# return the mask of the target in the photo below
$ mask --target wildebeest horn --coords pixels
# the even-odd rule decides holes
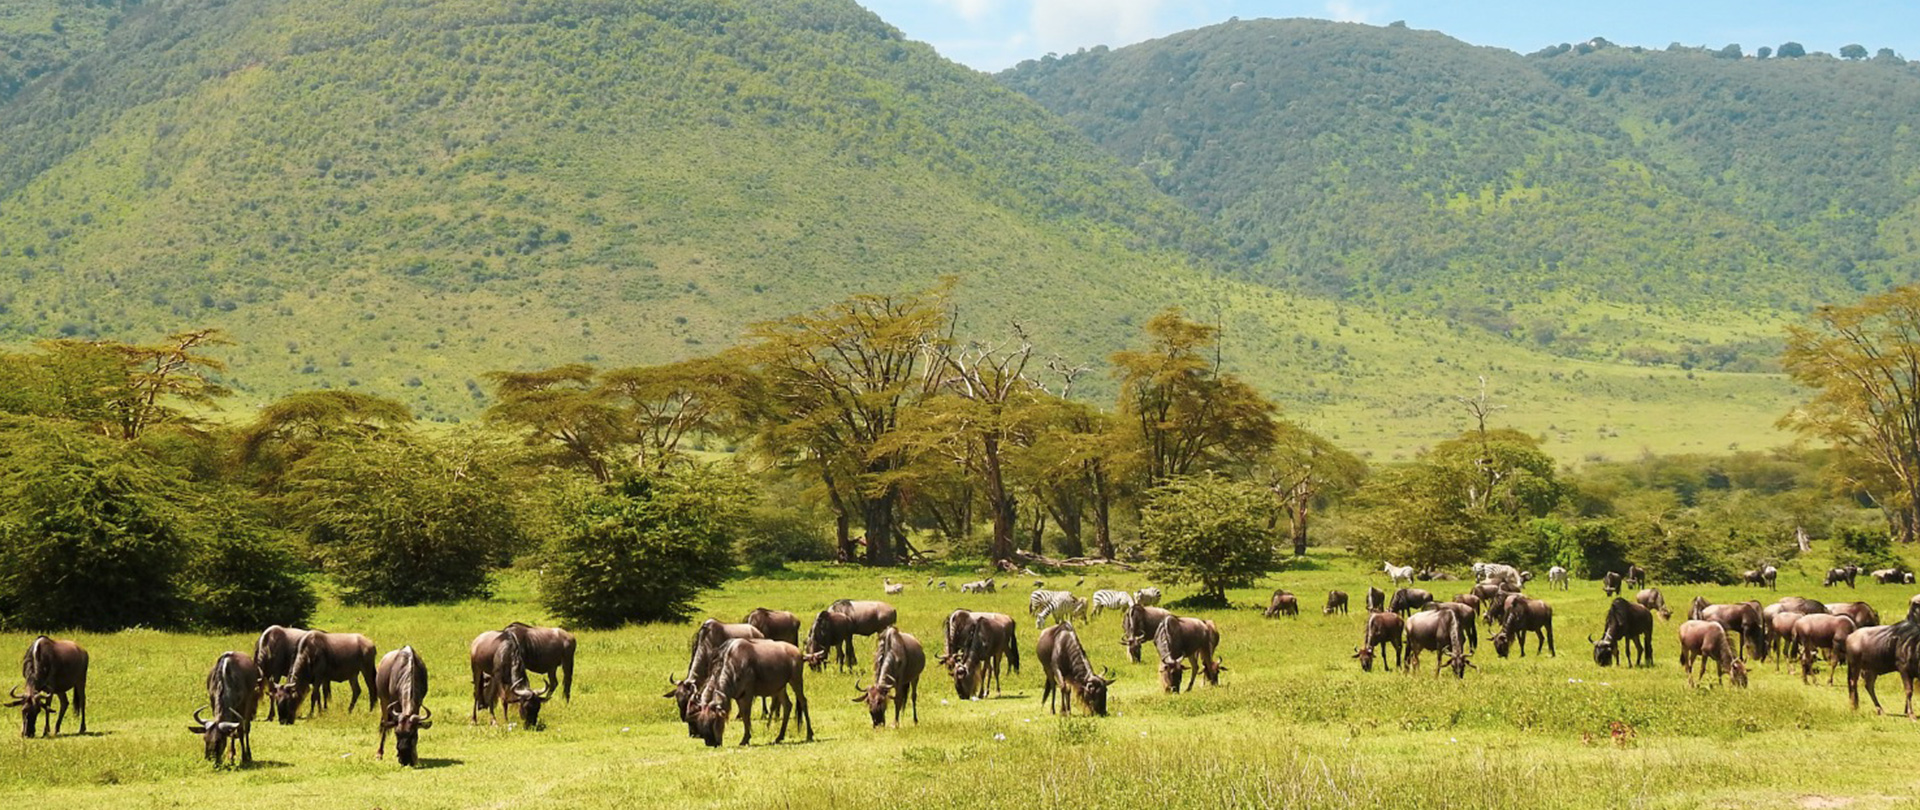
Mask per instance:
[[[545,690],[539,693],[539,697],[544,700],[550,698],[558,686],[558,681],[550,681]]]
[[[15,686],[10,691],[10,697],[17,699],[23,699],[23,697],[20,693],[20,686]]]
[[[431,719],[432,714],[430,709],[423,704],[420,707],[421,714],[420,719],[423,721],[427,721]]]
[[[667,677],[670,684],[677,687],[680,682],[673,679],[670,673]]]
[[[1588,639],[1589,643],[1595,643],[1592,634],[1589,634]]]
[[[208,722],[201,717],[202,713],[211,706],[203,706],[195,711],[193,715],[194,720],[203,726]]]

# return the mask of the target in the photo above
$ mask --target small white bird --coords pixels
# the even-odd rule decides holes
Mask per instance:
[[[903,592],[905,587],[904,583],[892,583],[889,576],[882,579],[885,593],[891,595],[899,594]]]

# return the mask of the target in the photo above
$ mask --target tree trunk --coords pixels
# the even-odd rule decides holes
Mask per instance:
[[[1095,537],[1098,550],[1102,557],[1110,560],[1116,557],[1110,531],[1111,499],[1106,486],[1096,486],[1094,490],[1093,506],[1095,526]]]
[[[1013,497],[1006,486],[998,452],[999,446],[996,436],[988,435],[983,442],[986,488],[985,496],[993,513],[994,534],[991,549],[991,557],[995,562],[1012,559],[1015,541],[1014,536],[1017,523],[1016,505]]]
[[[857,554],[850,532],[851,517],[845,503],[834,484],[833,475],[824,472],[822,476],[828,493],[830,509],[834,512],[836,519],[836,537],[837,559],[842,562],[853,562]]]
[[[1037,556],[1043,556],[1043,549],[1042,545],[1047,512],[1043,504],[1034,508],[1034,520],[1030,552]]]
[[[1084,556],[1084,544],[1082,539],[1083,517],[1081,503],[1076,499],[1068,496],[1049,500],[1048,507],[1054,521],[1061,531],[1062,540],[1058,543],[1062,556],[1070,558]]]
[[[1309,513],[1309,499],[1305,497],[1300,497],[1290,510],[1291,535],[1294,557],[1305,556],[1307,552]]]
[[[878,497],[868,499],[863,502],[863,521],[867,546],[866,564],[870,566],[890,566],[895,565],[893,508],[895,497],[891,491]]]

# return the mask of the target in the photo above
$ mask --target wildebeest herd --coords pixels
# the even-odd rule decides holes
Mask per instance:
[[[898,610],[886,602],[842,599],[819,611],[803,635],[801,618],[789,612],[758,607],[736,624],[707,619],[693,633],[686,672],[668,690],[690,735],[718,747],[735,712],[740,716],[743,746],[750,742],[755,698],[769,722],[780,717],[779,744],[792,726],[814,739],[813,719],[804,686],[805,673],[829,665],[858,672],[855,637],[874,636],[870,678],[856,678],[854,703],[864,704],[873,726],[899,725],[905,715],[918,724],[921,682],[930,658],[921,641],[898,627]],[[351,714],[364,688],[379,731],[376,758],[383,758],[390,732],[400,765],[418,765],[420,732],[433,726],[426,662],[411,645],[379,655],[373,640],[358,634],[272,626],[261,633],[252,654],[230,650],[217,657],[206,678],[206,704],[194,711],[189,730],[202,737],[207,760],[243,764],[252,762],[251,724],[264,700],[268,718],[287,726],[328,708],[335,683],[347,684]],[[1901,621],[1886,626],[1867,602],[1824,602],[1799,596],[1716,604],[1696,596],[1676,629],[1680,664],[1690,686],[1704,680],[1711,660],[1719,683],[1747,686],[1751,661],[1796,664],[1805,683],[1824,662],[1830,683],[1845,665],[1850,703],[1856,711],[1862,682],[1877,711],[1883,711],[1874,686],[1879,675],[1899,674],[1906,693],[1904,713],[1912,718],[1914,682],[1920,678],[1920,595],[1915,595]],[[1362,637],[1352,655],[1365,673],[1379,666],[1416,674],[1424,653],[1434,654],[1433,672],[1465,677],[1479,646],[1478,624],[1485,623],[1501,659],[1517,648],[1556,656],[1553,606],[1524,592],[1532,574],[1499,564],[1474,564],[1475,584],[1444,602],[1412,582],[1454,579],[1443,572],[1382,564],[1393,592],[1367,587]],[[1164,692],[1191,691],[1201,678],[1216,686],[1227,668],[1220,653],[1221,632],[1213,621],[1160,609],[1158,589],[1100,590],[1085,599],[1066,591],[1035,590],[1029,595],[1028,612],[1041,628],[1033,648],[1044,684],[1041,699],[1054,713],[1072,713],[1074,704],[1105,717],[1114,670],[1096,666],[1082,634],[1102,612],[1119,613],[1119,640],[1134,663],[1151,643]],[[558,691],[570,703],[577,642],[566,630],[515,623],[477,635],[467,647],[472,689],[470,723],[484,706],[496,725],[498,708],[517,711],[522,728],[539,725],[542,706]],[[77,644],[42,635],[29,644],[9,706],[22,708],[22,737],[61,733],[69,706],[86,734],[88,653]],[[1007,614],[959,608],[946,616],[937,664],[945,669],[961,701],[1001,693],[1003,669],[1022,670],[1019,621]],[[1656,625],[1672,618],[1664,595],[1635,567],[1601,577],[1602,592],[1612,597],[1596,635],[1587,635],[1598,666],[1654,666]],[[1282,588],[1272,595],[1263,615],[1299,619],[1298,597]],[[1346,613],[1347,593],[1329,591],[1322,616]],[[1771,566],[1745,577],[1748,584],[1773,589],[1778,573]],[[1827,572],[1827,586],[1851,582],[1860,571],[1849,567]],[[1897,570],[1871,572],[1874,581],[1894,585],[1912,580]],[[1556,566],[1547,579],[1551,589],[1567,588],[1567,571]],[[990,580],[962,587],[962,594],[994,593]],[[1619,595],[1629,586],[1643,586],[1631,600]],[[530,676],[544,675],[544,688],[536,690]]]

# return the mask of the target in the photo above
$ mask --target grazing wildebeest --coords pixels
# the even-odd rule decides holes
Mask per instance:
[[[1141,663],[1140,650],[1142,645],[1152,640],[1162,623],[1173,615],[1169,611],[1156,607],[1152,607],[1136,602],[1135,606],[1123,617],[1123,633],[1121,643],[1128,648],[1130,660],[1135,663]]]
[[[714,670],[695,702],[694,725],[706,745],[716,747],[722,743],[725,727],[735,706],[742,716],[743,736],[740,745],[750,744],[753,697],[772,698],[772,712],[780,712],[782,726],[773,743],[782,742],[796,713],[800,722],[805,724],[807,740],[812,741],[814,734],[804,687],[805,664],[798,648],[785,642],[762,639],[737,639],[726,642],[720,649]],[[794,697],[787,697],[790,686]]]
[[[853,644],[853,617],[829,610],[822,610],[817,614],[809,630],[804,658],[806,663],[817,672],[823,667],[829,652],[833,653],[837,669],[852,669],[857,666]]]
[[[1835,615],[1843,615],[1853,620],[1857,628],[1877,626],[1881,623],[1876,610],[1866,602],[1842,602],[1828,604],[1828,612]]]
[[[1477,614],[1471,606],[1456,602],[1434,602],[1427,606],[1426,610],[1450,610],[1454,612],[1468,643],[1469,651],[1477,652],[1478,637],[1475,622]]]
[[[709,618],[701,623],[692,636],[689,651],[690,659],[686,675],[676,683],[669,674],[668,679],[673,688],[662,696],[675,699],[682,721],[688,724],[689,736],[698,736],[692,722],[694,702],[718,659],[718,650],[728,641],[741,638],[766,638],[762,630],[749,623],[725,623]],[[477,707],[485,700],[492,714],[493,699],[482,694],[483,684],[488,681],[484,674],[492,669],[493,655],[497,647],[479,651],[481,640],[476,638],[471,664],[475,667],[475,718],[477,722]]]
[[[1490,627],[1500,625],[1504,622],[1508,605],[1518,598],[1523,598],[1519,595],[1503,592],[1499,592],[1484,602],[1485,611],[1484,620]]]
[[[1803,617],[1793,625],[1794,641],[1799,650],[1803,684],[1809,683],[1816,661],[1822,658],[1829,659],[1829,686],[1833,681],[1833,671],[1844,659],[1846,638],[1856,629],[1852,619],[1843,615],[1815,614]]]
[[[313,630],[299,641],[285,684],[270,688],[270,699],[275,705],[272,713],[281,724],[291,725],[303,699],[308,699],[308,716],[330,704],[330,684],[344,680],[351,690],[348,712],[352,711],[361,696],[361,683],[365,683],[369,710],[373,709],[373,685],[378,656],[374,644],[363,635],[348,633],[329,633]]]
[[[1769,564],[1762,567],[1762,575],[1766,585],[1769,590],[1777,590],[1777,583],[1778,569],[1774,566]]]
[[[1503,658],[1507,657],[1511,643],[1517,638],[1519,642],[1520,656],[1525,657],[1525,633],[1532,632],[1536,636],[1536,653],[1543,642],[1552,656],[1557,657],[1552,620],[1553,614],[1552,607],[1546,602],[1522,596],[1513,596],[1508,599],[1504,609],[1501,631],[1494,636],[1493,641],[1497,654]]]
[[[1671,611],[1666,602],[1662,593],[1656,588],[1646,588],[1639,591],[1636,595],[1636,603],[1652,611],[1657,611],[1663,620],[1669,620],[1671,616]]]
[[[1089,608],[1088,600],[1074,596],[1071,592],[1058,590],[1035,590],[1030,594],[1029,605],[1030,615],[1036,616],[1036,627],[1044,627],[1047,619],[1051,618],[1057,623],[1070,623],[1074,617],[1085,619]]]
[[[1389,562],[1383,562],[1382,572],[1389,576],[1392,584],[1398,584],[1403,581],[1409,586],[1413,585],[1415,569],[1411,566],[1396,566]]]
[[[1053,625],[1040,634],[1037,646],[1039,659],[1045,675],[1042,701],[1047,703],[1051,712],[1071,714],[1074,696],[1093,713],[1100,716],[1107,715],[1108,686],[1118,679],[1110,670],[1099,673],[1095,672],[1080,641],[1070,625]]]
[[[1794,596],[1780,597],[1776,604],[1784,609],[1805,614],[1821,614],[1829,612],[1823,602],[1807,598]]]
[[[1797,658],[1798,652],[1794,642],[1793,629],[1798,620],[1808,614],[1784,610],[1778,610],[1762,618],[1769,630],[1767,642],[1769,653],[1775,656],[1777,672],[1789,656]],[[1778,605],[1768,608],[1771,610]]]
[[[1869,574],[1877,584],[1896,584],[1902,581],[1904,572],[1899,567],[1874,570]]]
[[[856,681],[856,687],[862,694],[852,700],[866,704],[875,727],[885,726],[886,706],[890,699],[894,706],[894,727],[899,725],[901,713],[910,699],[913,707],[913,720],[917,724],[917,700],[918,684],[926,662],[923,648],[916,638],[890,626],[881,633],[876,643],[874,683],[862,690]]]
[[[1479,597],[1471,593],[1463,593],[1461,594],[1456,594],[1450,601],[1466,605],[1473,609],[1475,618],[1479,617],[1479,612],[1482,602]]]
[[[1550,587],[1565,590],[1570,587],[1570,578],[1568,569],[1559,565],[1554,565],[1548,569],[1548,575]]]
[[[1474,667],[1464,647],[1464,636],[1456,613],[1451,610],[1420,611],[1406,621],[1406,652],[1403,671],[1409,674],[1417,672],[1419,655],[1422,650],[1434,650],[1436,655],[1436,677],[1443,668],[1451,667],[1458,678],[1464,678],[1465,668]]]
[[[1867,691],[1878,714],[1885,714],[1874,687],[1878,676],[1896,671],[1895,632],[1899,624],[1863,628],[1850,634],[1846,640],[1845,658],[1848,668],[1848,688],[1851,709],[1858,711],[1858,694],[1860,682],[1864,678]],[[1907,689],[1906,716],[1912,717],[1912,678],[1902,675]]]
[[[388,731],[393,730],[396,744],[396,758],[401,766],[413,767],[418,765],[417,743],[419,731],[432,727],[431,712],[423,703],[428,687],[427,668],[409,645],[383,655],[378,664],[375,683],[375,700],[380,712],[380,740],[375,759],[382,759]]]
[[[1403,656],[1404,620],[1397,614],[1381,611],[1369,613],[1368,619],[1363,628],[1362,645],[1355,648],[1354,658],[1359,660],[1363,670],[1370,672],[1375,656],[1379,657],[1383,670],[1390,671],[1382,647],[1389,644],[1393,647],[1395,664],[1399,664]]]
[[[25,693],[17,686],[10,694],[11,700],[5,706],[22,708],[22,737],[35,737],[36,719],[44,737],[61,731],[69,704],[68,692],[72,692],[72,705],[80,724],[79,733],[86,734],[86,685],[89,656],[79,644],[39,635],[30,643],[21,663]],[[60,704],[56,717],[52,705],[55,697]]]
[[[1385,610],[1386,598],[1386,594],[1378,588],[1370,586],[1366,595],[1366,600],[1365,604],[1366,608],[1369,612],[1377,612]]]
[[[1330,615],[1336,612],[1343,614],[1348,613],[1348,596],[1345,592],[1337,590],[1329,590],[1323,610],[1323,615]]]
[[[1653,632],[1653,613],[1648,607],[1616,597],[1610,605],[1605,620],[1602,637],[1597,642],[1589,635],[1589,641],[1593,643],[1595,662],[1601,666],[1611,666],[1616,656],[1630,666],[1645,665],[1651,666],[1653,662],[1651,647]],[[1638,646],[1638,653],[1635,657],[1631,648]]]
[[[1135,603],[1143,605],[1152,606],[1158,605],[1162,597],[1161,591],[1157,587],[1149,586],[1139,590],[1134,593],[1134,599]]]
[[[1434,601],[1432,594],[1424,589],[1402,588],[1395,591],[1390,602],[1390,609],[1395,613],[1405,615],[1421,609]]]
[[[1133,598],[1131,594],[1120,590],[1103,589],[1095,591],[1092,597],[1092,605],[1091,612],[1086,621],[1090,622],[1104,610],[1122,613],[1133,604]]]
[[[1720,624],[1709,621],[1691,619],[1682,623],[1678,629],[1679,641],[1681,649],[1680,662],[1688,677],[1689,686],[1695,686],[1698,679],[1704,677],[1705,661],[1710,658],[1715,661],[1721,684],[1731,673],[1735,687],[1747,687],[1747,674],[1743,660],[1735,655],[1725,629]],[[1693,662],[1698,661],[1698,673],[1694,671]]]
[[[1282,615],[1297,618],[1299,614],[1298,598],[1283,589],[1274,591],[1271,597],[1269,606],[1263,613],[1264,617],[1271,618],[1277,615]]]
[[[1214,657],[1219,641],[1219,632],[1212,621],[1187,617],[1172,617],[1161,623],[1154,639],[1160,663],[1160,673],[1163,689],[1168,692],[1179,692],[1181,675],[1191,667],[1185,690],[1191,691],[1196,680],[1203,675],[1211,687],[1218,684],[1218,675],[1224,668],[1222,661]]]
[[[1840,582],[1845,582],[1849,588],[1854,588],[1857,575],[1859,570],[1857,566],[1848,565],[1831,569],[1827,572],[1823,586],[1830,587]]]
[[[1018,673],[1020,668],[1017,623],[1012,617],[998,613],[976,612],[959,609],[949,615],[945,628],[945,653],[937,658],[938,662],[948,667],[958,696],[962,699],[985,697],[990,681],[996,693],[1001,690],[1001,672],[1003,660],[1009,661],[1014,672]]]
[[[291,673],[293,662],[300,642],[310,631],[303,629],[271,625],[263,631],[257,640],[254,655],[255,664],[261,669],[269,692]],[[270,697],[266,700],[268,720],[275,720],[277,716],[276,702]]]
[[[848,616],[852,619],[852,634],[866,636],[876,635],[896,623],[897,611],[891,604],[879,601],[841,599],[831,604],[828,610]]]
[[[1478,582],[1469,591],[1484,602],[1494,599],[1505,593],[1498,583],[1488,582]]]
[[[1734,635],[1738,646],[1735,656],[1743,658],[1749,647],[1754,648],[1757,659],[1764,660],[1766,643],[1766,626],[1755,603],[1706,604],[1703,597],[1696,597],[1689,615],[1691,620],[1703,620],[1717,622],[1729,633]]]
[[[570,633],[560,628],[530,626],[516,620],[500,630],[482,632],[469,643],[469,657],[474,699],[470,722],[477,722],[477,709],[487,707],[491,717],[500,701],[520,704],[525,726],[531,727],[535,721],[527,715],[537,718],[540,705],[558,688],[563,688],[563,698],[569,700],[576,650],[576,641]],[[508,634],[514,637],[519,680],[524,682],[526,672],[546,675],[546,688],[543,694],[535,694],[528,688],[525,695],[503,692],[504,687],[492,679],[500,664],[501,649]],[[749,625],[734,625],[708,620],[717,626],[736,629],[740,633],[754,632]],[[700,637],[697,630],[694,638],[696,645]]]
[[[1602,577],[1603,590],[1603,594],[1610,597],[1618,595],[1622,588],[1622,582],[1623,578],[1618,572],[1608,572]]]
[[[523,730],[538,726],[540,710],[558,686],[550,679],[544,692],[535,692],[529,683],[526,651],[520,635],[504,629],[493,634],[483,634],[470,643],[470,665],[475,668],[476,706],[474,717],[477,723],[477,707],[483,701],[495,725],[498,721],[495,715],[496,704],[507,708],[517,704]]]
[[[67,693],[73,693],[73,714],[81,719],[81,733],[86,733],[86,651],[72,641],[57,641],[45,635],[37,635],[27,646],[27,655],[19,657],[19,674],[27,691],[21,694],[21,687],[14,687],[7,706],[19,706],[19,736],[32,737],[36,719],[43,737],[53,737],[67,722]],[[54,700],[60,698],[60,714],[54,714]]]
[[[1637,565],[1630,564],[1626,573],[1622,581],[1622,585],[1638,587],[1645,586],[1647,577],[1644,569]]]
[[[209,674],[207,682],[208,705],[194,711],[194,723],[187,728],[204,738],[206,758],[219,765],[224,757],[230,763],[233,759],[233,751],[237,746],[240,765],[251,764],[250,730],[261,696],[262,677],[259,669],[250,656],[229,650],[220,656]],[[202,713],[209,710],[215,714],[212,719],[202,718]]]
[[[1743,572],[1741,576],[1743,584],[1759,586],[1764,587],[1766,583],[1763,572],[1758,569],[1751,569]]]
[[[762,607],[755,609],[744,617],[741,622],[758,629],[764,638],[783,641],[799,647],[801,622],[795,614],[787,611],[773,610]]]

